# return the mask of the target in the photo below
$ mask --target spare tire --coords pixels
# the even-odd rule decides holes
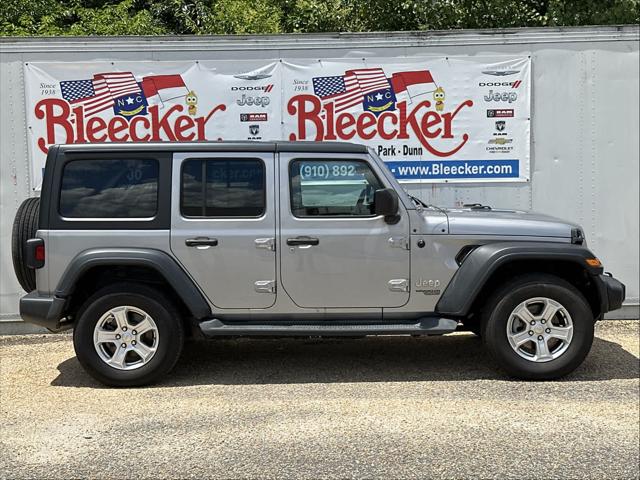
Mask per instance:
[[[32,292],[36,287],[35,270],[27,266],[26,261],[27,256],[26,247],[27,240],[35,237],[38,227],[40,200],[39,198],[28,198],[21,204],[16,213],[13,225],[12,236],[12,258],[15,273],[19,283],[26,292]]]

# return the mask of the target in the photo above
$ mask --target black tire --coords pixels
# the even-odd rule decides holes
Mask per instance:
[[[14,219],[12,233],[12,259],[15,274],[20,285],[27,292],[35,291],[36,285],[35,270],[26,266],[26,241],[35,237],[38,226],[39,216],[40,199],[35,197],[26,199],[20,206],[17,211]]]
[[[490,353],[504,371],[512,377],[530,380],[547,380],[559,378],[575,370],[583,361],[589,352],[594,338],[594,317],[589,305],[582,294],[571,284],[556,276],[544,274],[528,274],[512,280],[497,291],[487,303],[482,316],[482,340]],[[573,325],[573,337],[565,352],[555,359],[544,362],[534,362],[521,357],[510,345],[507,335],[507,326],[510,315],[519,304],[534,297],[546,297],[560,303],[568,312],[571,317]]]
[[[181,353],[184,341],[184,333],[180,316],[173,304],[157,290],[144,285],[120,283],[101,289],[88,299],[79,310],[73,336],[75,352],[80,363],[91,376],[105,385],[119,387],[130,387],[146,385],[154,382],[169,372],[175,365]],[[124,305],[131,306],[141,309],[152,317],[158,329],[158,342],[156,352],[147,363],[134,370],[120,370],[106,363],[98,354],[93,340],[94,330],[99,319],[112,308]]]

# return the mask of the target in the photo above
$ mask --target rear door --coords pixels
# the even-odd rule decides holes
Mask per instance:
[[[389,187],[376,165],[369,163],[367,155],[294,153],[282,152],[279,157],[280,193],[280,240],[282,285],[287,293],[298,306],[310,308],[334,308],[401,307],[409,301],[410,258],[409,251],[409,219],[407,211],[400,205],[400,220],[394,224],[388,224],[382,216],[373,214],[374,190]]]
[[[173,173],[171,250],[213,304],[221,309],[246,308],[268,308],[275,303],[276,258],[275,247],[275,221],[274,154],[269,152],[235,153],[218,152],[214,153],[175,153],[173,160]]]

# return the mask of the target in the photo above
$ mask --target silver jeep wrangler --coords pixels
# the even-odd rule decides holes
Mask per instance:
[[[28,293],[19,302],[22,319],[57,332],[73,326],[76,355],[89,374],[109,386],[147,385],[170,371],[179,358],[185,337],[276,336],[439,335],[467,329],[480,336],[495,359],[510,376],[527,379],[553,379],[573,371],[587,356],[594,338],[594,321],[623,304],[625,286],[604,272],[600,261],[587,249],[581,227],[547,216],[472,205],[457,210],[429,206],[405,192],[372,149],[355,144],[298,142],[210,143],[114,144],[53,146],[49,149],[40,199],[26,199],[16,215],[13,239],[14,265],[18,279]]]

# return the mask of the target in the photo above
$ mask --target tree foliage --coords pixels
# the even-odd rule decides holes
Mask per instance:
[[[639,23],[640,0],[485,0],[197,0],[4,0],[0,14],[0,35],[8,36],[209,34],[242,34],[316,32],[349,32],[518,27],[525,26],[559,26],[623,24]]]

